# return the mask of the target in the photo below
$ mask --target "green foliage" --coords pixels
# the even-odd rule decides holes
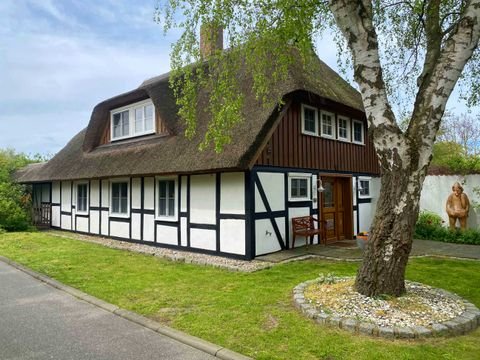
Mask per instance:
[[[433,145],[433,155],[431,165],[434,165],[446,168],[455,173],[462,174],[466,174],[480,172],[480,155],[469,155],[465,154],[461,145],[455,142],[446,141],[444,142],[438,142]]]
[[[420,213],[415,228],[414,238],[418,239],[422,239],[438,241],[452,243],[480,245],[480,231],[473,229],[468,229],[464,231],[456,230],[451,230],[443,226],[443,221],[440,216],[432,212],[425,211]]]
[[[29,193],[27,187],[16,183],[11,179],[14,171],[33,162],[37,162],[43,158],[38,156],[31,158],[23,154],[16,154],[12,149],[0,150],[0,228],[9,231],[22,231],[28,229],[31,225],[31,198]]]
[[[330,285],[336,283],[337,280],[334,273],[330,273],[324,274],[326,273],[320,273],[319,275],[318,282],[321,284],[326,284]]]

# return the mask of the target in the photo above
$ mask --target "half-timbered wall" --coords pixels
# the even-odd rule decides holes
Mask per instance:
[[[255,256],[292,248],[292,233],[291,224],[292,218],[296,217],[312,215],[316,217],[319,213],[318,207],[320,202],[317,189],[317,180],[322,173],[315,171],[308,171],[304,169],[295,169],[264,167],[255,167],[252,172],[252,181],[254,185],[252,230],[255,241]],[[362,176],[361,174],[352,174],[353,194],[353,234],[357,234],[357,228],[361,231],[368,231],[375,211],[380,183],[379,178]],[[310,200],[296,201],[289,200],[288,187],[289,176],[295,176],[295,174],[310,175]],[[366,198],[359,198],[357,186],[359,179],[368,179],[370,183],[370,196]],[[307,245],[305,237],[296,237],[295,247]],[[319,240],[317,235],[313,240],[313,244],[318,244]]]
[[[339,115],[344,116],[351,120],[354,119],[362,121],[364,125],[364,144],[359,144],[317,136],[302,134],[301,103],[296,101],[292,103],[274,131],[256,161],[255,165],[310,169],[320,169],[326,171],[333,171],[359,173],[379,174],[379,166],[373,145],[366,131],[367,125],[363,113],[342,107],[327,104],[317,105],[308,103],[319,111],[324,110],[334,114],[336,123]]]
[[[128,216],[112,216],[110,209],[110,188],[112,179],[52,182],[52,227],[72,231],[104,236],[166,247],[172,247],[233,257],[250,258],[251,254],[246,242],[248,220],[246,214],[246,172],[190,175],[167,177],[176,181],[176,216],[172,219],[165,219],[158,216],[157,182],[160,177],[145,177],[121,178],[128,183]],[[88,211],[78,212],[77,191],[79,184],[87,184],[88,194]]]

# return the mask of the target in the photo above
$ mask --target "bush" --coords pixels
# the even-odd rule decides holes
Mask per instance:
[[[480,231],[473,229],[468,229],[464,231],[456,230],[451,230],[443,226],[442,218],[438,215],[431,212],[425,211],[420,213],[415,228],[414,238],[418,239],[422,239],[438,241],[452,243],[480,245]]]
[[[8,231],[21,231],[28,230],[31,226],[31,199],[27,187],[14,182],[12,178],[14,171],[32,162],[39,162],[40,158],[34,160],[23,154],[18,154],[11,150],[0,150],[0,229]]]

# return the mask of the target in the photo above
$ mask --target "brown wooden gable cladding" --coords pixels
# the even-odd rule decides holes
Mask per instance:
[[[353,119],[363,121],[365,133],[364,134],[365,144],[361,145],[349,142],[302,134],[301,107],[301,101],[293,101],[285,113],[255,162],[255,165],[312,169],[358,173],[379,174],[380,170],[373,145],[367,133],[367,124],[363,113],[331,104],[320,107],[316,106],[311,103],[303,101],[305,104],[316,107],[319,111],[324,110]]]
[[[103,145],[108,144],[111,142],[111,120],[110,115],[109,113],[108,118],[105,122],[105,126],[103,130],[102,136],[99,145]],[[159,112],[158,113],[156,106],[155,108],[155,118],[156,134],[169,134],[169,132],[165,123],[161,118]],[[131,137],[133,138],[128,138],[131,139],[136,137]]]

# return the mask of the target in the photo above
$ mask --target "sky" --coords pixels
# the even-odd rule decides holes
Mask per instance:
[[[30,154],[54,155],[79,131],[87,126],[94,106],[101,101],[138,87],[143,80],[170,71],[170,45],[179,37],[180,29],[170,30],[165,37],[161,26],[153,21],[153,17],[156,0],[0,0],[0,115],[0,148],[12,148],[19,152]],[[330,37],[326,36],[316,44],[320,58],[333,68],[337,68],[335,48]],[[448,105],[456,111],[467,111],[454,95]]]

